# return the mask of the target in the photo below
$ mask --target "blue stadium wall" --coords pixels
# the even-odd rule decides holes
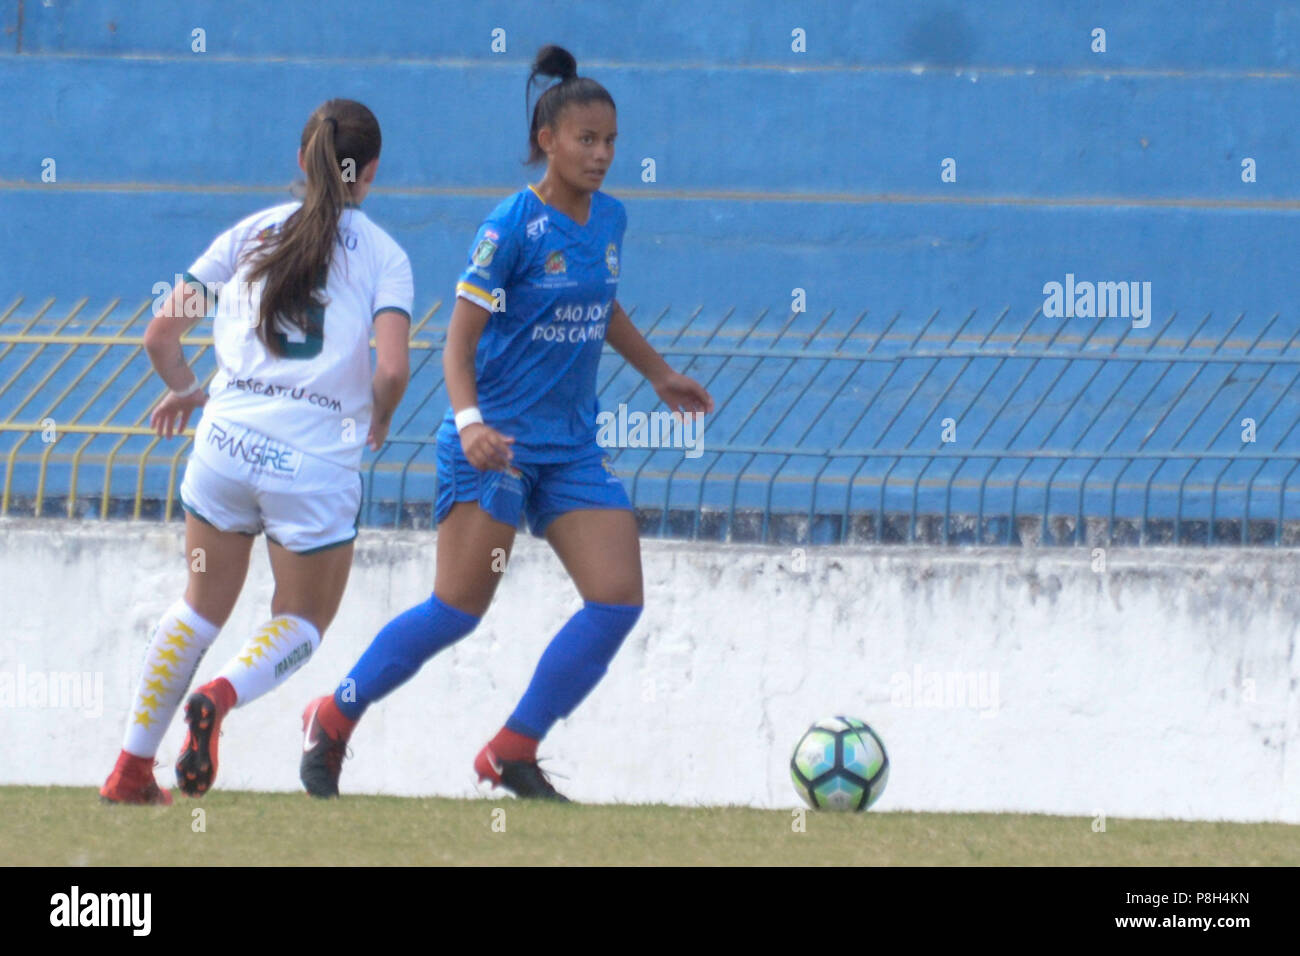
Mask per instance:
[[[378,183],[365,206],[412,254],[419,315],[448,300],[478,222],[501,199],[541,173],[526,167],[526,70],[540,44],[562,42],[619,103],[619,151],[606,185],[629,209],[619,297],[658,345],[733,347],[738,357],[692,355],[687,366],[719,399],[703,459],[625,448],[613,460],[650,527],[662,533],[738,538],[759,515],[797,519],[789,533],[818,541],[865,537],[910,538],[920,515],[942,520],[925,539],[948,541],[948,513],[970,516],[962,540],[1016,540],[1020,515],[1043,513],[1043,540],[1080,540],[1084,517],[1126,518],[1152,541],[1223,540],[1300,544],[1300,318],[1294,308],[1300,0],[1267,3],[757,2],[231,2],[0,0],[0,262],[0,310],[24,296],[5,332],[59,300],[30,331],[49,333],[88,299],[70,333],[117,298],[123,302],[107,334],[238,218],[288,197],[300,128],[312,108],[333,95],[365,100],[382,120],[385,144]],[[84,421],[144,422],[157,385],[94,391],[104,380],[88,345],[68,357],[30,341],[0,349],[0,447],[11,514],[52,511],[121,513],[122,496],[162,500],[179,453],[136,434],[110,459],[111,433],[90,442],[74,496],[75,443],[42,446],[31,435],[44,414],[62,423],[86,401]],[[431,433],[445,409],[436,343],[447,309],[436,313],[388,447],[368,459],[370,522],[421,521],[432,487]],[[1150,322],[1042,317],[1045,282],[1150,282]],[[600,401],[652,408],[656,400],[629,369],[607,356]],[[1056,349],[1044,358],[926,353],[927,348]],[[121,382],[148,376],[147,361],[136,352]],[[960,445],[939,438],[949,415],[961,421]],[[1259,421],[1258,446],[1239,436],[1245,416]],[[792,289],[804,289],[807,313],[791,315]],[[1116,348],[1115,362],[1088,357],[1096,349]],[[1047,530],[1047,513],[1067,519],[1060,532]],[[957,180],[940,179],[949,158]]]
[[[2,0],[0,52],[0,262],[0,306],[17,296],[144,300],[154,284],[185,268],[215,234],[247,213],[280,200],[294,176],[296,137],[311,108],[332,95],[365,100],[381,119],[385,141],[379,184],[366,209],[407,247],[416,269],[418,308],[447,298],[477,222],[503,196],[539,174],[524,167],[526,66],[540,43],[561,42],[611,91],[619,106],[619,152],[605,188],[628,204],[629,221],[620,298],[640,308],[789,309],[793,287],[806,289],[809,312],[933,314],[958,322],[973,310],[1030,315],[1043,303],[1042,284],[1065,278],[1151,281],[1155,325],[1170,314],[1267,315],[1290,310],[1294,294],[1300,2],[808,2],[340,2],[288,3],[149,0]],[[940,182],[941,162],[956,160],[957,182]],[[1106,29],[1106,53],[1091,51],[1095,27]],[[57,182],[41,182],[44,159],[56,160]],[[1241,162],[1255,160],[1258,181],[1243,183]],[[505,30],[506,52],[491,52],[495,28]],[[656,182],[641,181],[645,158],[655,160]],[[792,51],[793,30],[806,33],[806,52]],[[191,51],[197,28],[202,28],[207,52]]]

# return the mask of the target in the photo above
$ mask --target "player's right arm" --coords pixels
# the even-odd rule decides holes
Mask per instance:
[[[151,425],[160,437],[170,438],[183,432],[193,411],[207,402],[207,394],[186,362],[180,340],[187,331],[208,313],[208,297],[218,295],[220,287],[234,276],[241,243],[254,217],[250,217],[217,237],[186,273],[181,282],[158,308],[144,334],[143,343],[155,370],[170,389],[151,414]]]
[[[449,324],[443,356],[444,374],[450,401],[455,412],[477,407],[477,391],[475,358],[479,339],[491,316],[491,311],[464,297],[457,297]],[[465,456],[475,468],[482,470],[505,470],[513,456],[511,445],[515,439],[504,435],[482,422],[466,425],[460,432],[460,439]]]
[[[453,412],[458,413],[477,408],[476,355],[479,339],[498,306],[498,292],[503,293],[512,285],[520,255],[517,211],[499,209],[479,227],[465,267],[456,286],[456,298],[448,328],[443,358],[445,379]],[[470,463],[479,470],[506,470],[513,457],[513,437],[505,436],[481,420],[458,429],[463,452]]]
[[[144,347],[155,370],[170,390],[151,414],[150,425],[160,437],[170,438],[183,432],[193,411],[207,402],[207,394],[186,361],[181,343],[182,336],[204,316],[206,299],[204,288],[196,283],[182,282],[160,306],[146,328],[143,338]]]

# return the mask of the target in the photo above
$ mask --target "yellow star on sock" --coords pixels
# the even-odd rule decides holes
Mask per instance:
[[[155,721],[147,711],[141,711],[134,714],[134,723],[144,725],[147,729]]]
[[[272,637],[267,634],[263,633],[253,638],[252,643],[255,644],[259,644],[265,647],[270,647],[272,644]]]
[[[164,660],[174,664],[179,662],[178,653],[174,650],[169,648],[167,649],[161,649],[157,650],[155,655],[157,659]]]
[[[236,658],[241,662],[248,668],[252,668],[254,663],[251,655],[244,656],[242,655]]]
[[[150,672],[152,674],[161,676],[165,679],[169,679],[174,676],[164,662],[153,666]]]
[[[249,650],[253,655],[259,659],[266,656],[265,650],[259,646],[254,646]]]
[[[178,632],[176,633],[172,633],[167,635],[163,643],[169,645],[183,647],[187,646],[184,637],[185,636]]]
[[[161,692],[165,691],[165,686],[163,682],[158,680],[149,680],[145,682],[145,688],[150,691]]]
[[[140,700],[141,705],[147,707],[156,709],[159,705],[156,695],[150,694],[148,695],[141,695]]]

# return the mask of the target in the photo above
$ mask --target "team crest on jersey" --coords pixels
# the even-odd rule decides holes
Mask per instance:
[[[605,261],[609,272],[611,276],[617,277],[619,271],[618,250],[616,245],[611,242],[607,247],[605,255]]]
[[[549,275],[554,275],[566,273],[566,262],[563,253],[557,250],[551,253],[547,258],[545,262],[545,273]]]
[[[545,233],[548,223],[548,215],[543,215],[527,223],[526,228],[526,235],[528,239],[534,240],[540,237]]]
[[[484,238],[481,240],[475,249],[472,257],[473,265],[480,267],[484,267],[491,263],[498,245],[489,238],[486,238],[486,233]]]
[[[270,238],[278,231],[278,225],[272,225],[264,228],[256,234],[255,239],[259,243],[264,242]]]

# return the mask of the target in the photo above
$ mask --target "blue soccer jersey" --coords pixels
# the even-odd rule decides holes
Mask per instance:
[[[592,194],[588,222],[583,226],[546,204],[531,185],[501,202],[477,231],[466,268],[457,285],[457,294],[492,312],[476,349],[477,403],[486,424],[515,439],[514,456],[521,462],[563,462],[596,443],[596,384],[599,361],[616,294],[626,215],[621,202],[599,191]],[[439,433],[440,438],[455,437],[453,410],[449,409]]]

